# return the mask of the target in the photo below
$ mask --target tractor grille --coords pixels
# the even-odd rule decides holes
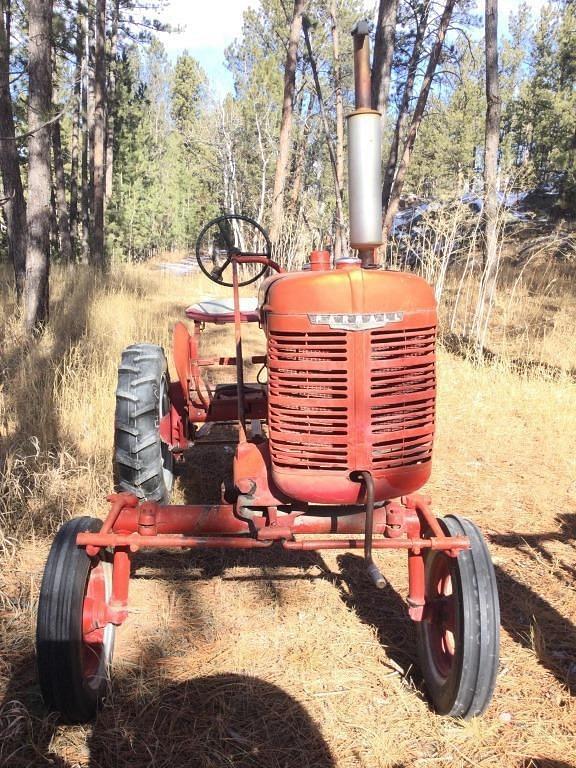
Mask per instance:
[[[339,472],[370,468],[377,475],[390,469],[411,466],[430,461],[434,426],[435,379],[434,364],[435,327],[397,330],[297,332],[271,331],[269,337],[269,418],[271,456],[275,467]],[[366,360],[362,386],[369,386],[369,393],[354,393],[354,361]],[[358,459],[355,444],[359,432],[365,436],[368,459]]]
[[[435,327],[395,330],[376,330],[371,332],[371,429],[373,437],[372,461],[374,470],[408,466],[431,460],[434,425],[435,403]]]
[[[269,379],[269,422],[271,438],[271,454],[274,464],[280,467],[334,471],[346,469],[348,463],[347,446],[348,434],[349,394],[347,338],[346,332],[307,332],[303,333],[271,332],[269,338],[268,357]]]

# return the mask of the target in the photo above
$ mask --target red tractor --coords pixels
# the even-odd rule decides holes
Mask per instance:
[[[404,550],[407,554],[409,582],[408,613],[418,626],[420,665],[432,704],[439,713],[465,719],[481,714],[490,702],[497,672],[499,649],[499,606],[494,569],[484,539],[472,521],[452,515],[437,520],[426,497],[415,494],[430,477],[435,417],[435,360],[436,312],[433,289],[417,275],[380,269],[373,260],[381,235],[380,182],[380,114],[371,109],[367,26],[361,22],[355,29],[356,110],[348,117],[351,244],[360,258],[342,258],[332,267],[328,251],[314,251],[303,271],[286,273],[273,261],[266,232],[245,217],[223,216],[203,228],[196,251],[200,268],[210,279],[233,288],[233,300],[202,301],[186,310],[194,330],[179,322],[174,329],[173,354],[177,379],[171,383],[163,350],[151,344],[135,344],[124,351],[119,370],[115,427],[115,469],[117,488],[106,520],[84,517],[69,520],[58,532],[49,555],[40,592],[37,627],[37,653],[40,682],[45,703],[72,723],[91,719],[108,686],[116,628],[127,618],[131,554],[146,548],[205,548],[311,550],[363,549],[368,574],[377,589],[386,583],[372,556],[374,550]],[[169,505],[175,465],[182,460],[205,423],[236,422],[239,439],[233,460],[233,485],[217,504]],[[242,325],[258,322],[266,337],[266,356],[252,360],[267,367],[267,383],[243,381]],[[200,351],[201,330],[209,323],[234,323],[236,343],[234,358],[203,358]],[[237,381],[234,385],[205,386],[202,373],[207,365],[236,365]],[[238,287],[262,278],[258,300],[240,299]]]

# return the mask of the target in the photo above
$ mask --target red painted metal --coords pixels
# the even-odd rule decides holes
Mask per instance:
[[[241,319],[238,274],[238,266],[236,260],[233,260],[232,268],[233,278],[234,316],[235,337],[236,367],[237,411],[237,417],[239,425],[239,438],[241,442],[246,441],[246,407],[244,382],[243,363]]]
[[[104,651],[105,627],[108,620],[106,600],[106,585],[103,565],[101,561],[90,569],[82,610],[81,668],[83,678],[87,681],[91,680],[98,672]]]
[[[250,263],[255,264],[264,264],[278,273],[285,273],[285,271],[278,263],[267,257],[261,254],[252,254],[245,252],[239,255],[233,255],[231,259],[233,263],[242,264],[246,264]]]
[[[209,358],[201,358],[197,361],[200,366],[236,366],[236,357],[218,357],[214,356]],[[263,365],[266,363],[266,355],[256,355],[251,357],[252,364]]]
[[[95,566],[90,569],[82,610],[82,625],[83,641],[92,645],[103,644],[103,633],[102,629],[106,623],[106,588],[104,571],[102,562],[98,562]]]
[[[103,547],[114,548],[112,597],[108,606],[104,605],[101,597],[88,599],[85,606],[84,625],[86,634],[98,631],[108,622],[120,625],[127,616],[130,569],[130,553],[143,548],[207,548],[248,549],[265,548],[277,541],[287,550],[309,551],[363,549],[366,545],[364,534],[366,522],[365,510],[354,507],[305,506],[301,509],[287,508],[289,512],[278,511],[277,506],[268,506],[249,520],[239,518],[235,505],[160,505],[154,502],[139,502],[132,494],[110,495],[111,509],[100,533],[80,533],[77,538],[78,546],[86,546],[88,552],[95,555]],[[425,595],[424,552],[428,550],[444,551],[442,561],[449,562],[462,550],[470,547],[467,537],[447,537],[433,517],[427,499],[418,495],[402,499],[402,503],[389,502],[374,509],[372,548],[378,550],[407,550],[409,583],[408,608],[411,619],[436,621],[435,614],[427,613],[430,598]],[[256,478],[267,464],[258,451],[259,460],[253,454],[245,461],[245,467],[251,467]],[[241,452],[253,453],[256,445],[248,443],[238,446]],[[332,538],[317,538],[330,533]],[[241,490],[249,491],[245,484]]]
[[[312,251],[309,270],[285,275],[277,263],[261,253],[231,253],[225,266],[232,264],[234,312],[215,315],[185,310],[194,323],[192,335],[183,323],[177,323],[172,337],[177,380],[170,385],[171,409],[159,422],[160,438],[180,455],[191,445],[199,423],[237,420],[241,429],[233,464],[234,504],[161,505],[126,494],[110,495],[111,509],[99,533],[78,533],[77,542],[92,557],[105,548],[113,548],[112,594],[107,604],[104,580],[97,564],[92,570],[83,607],[83,636],[85,643],[102,643],[105,623],[121,624],[127,616],[131,553],[143,548],[264,549],[276,543],[287,550],[308,551],[363,549],[368,570],[378,587],[385,583],[372,557],[372,550],[407,550],[409,585],[408,603],[411,619],[433,623],[436,668],[449,671],[454,655],[455,612],[451,578],[455,557],[470,546],[469,538],[446,536],[423,495],[411,495],[429,479],[435,423],[435,363],[436,307],[433,289],[417,275],[363,268],[374,264],[371,250],[360,252],[360,260],[343,260],[331,271],[329,251]],[[260,321],[267,337],[267,355],[253,358],[253,362],[268,366],[268,386],[243,383],[242,323]],[[356,107],[363,112],[371,109],[368,26],[362,21],[354,30]],[[238,268],[248,263],[265,265],[279,273],[262,281],[258,310],[245,313],[240,308]],[[235,323],[235,356],[200,357],[200,338],[206,322]],[[236,383],[209,387],[203,382],[203,368],[236,365]],[[268,421],[268,431],[245,432],[248,419]],[[435,558],[427,595],[425,579],[425,556]]]
[[[329,251],[312,251],[310,255],[310,269],[313,271],[325,271],[330,269],[330,261],[331,259]]]
[[[130,552],[128,548],[120,542],[114,545],[112,587],[112,592],[110,602],[108,606],[108,619],[111,623],[119,625],[127,618],[128,612],[128,600],[130,573]],[[119,534],[104,533],[98,534],[105,537],[113,537]],[[79,537],[83,535],[79,533]]]
[[[275,541],[281,541],[283,546],[288,549],[316,550],[333,549],[355,549],[364,547],[364,538],[352,539],[337,538],[329,539],[286,539],[292,533],[291,529],[278,526],[265,529],[266,535],[260,528],[258,540],[249,536],[217,536],[195,537],[183,535],[153,535],[125,534],[79,533],[77,539],[77,545],[82,546],[128,548],[132,551],[137,551],[141,548],[157,547],[162,548],[218,548],[241,549],[260,548]],[[461,550],[469,548],[469,539],[465,537],[434,537],[429,539],[374,539],[371,546],[375,549],[404,549]],[[115,554],[122,554],[118,549]]]
[[[427,603],[423,619],[430,624],[429,636],[430,650],[433,657],[435,666],[444,677],[448,676],[455,660],[456,636],[456,597],[453,586],[452,577],[453,560],[448,557],[437,556],[432,563],[429,576],[429,593],[427,597]]]
[[[222,536],[194,537],[182,535],[151,535],[143,536],[136,533],[130,534],[103,534],[79,533],[77,539],[77,545],[82,546],[95,544],[99,547],[116,547],[115,554],[123,554],[121,549],[125,548],[131,552],[135,552],[142,548],[217,548],[244,549],[261,548],[273,543],[260,541],[249,536]]]
[[[370,471],[374,479],[377,502],[411,493],[421,487],[430,475],[435,411],[435,341],[436,315],[434,294],[426,282],[414,275],[365,269],[352,265],[343,270],[286,274],[268,283],[262,315],[268,339],[268,408],[272,478],[283,494],[299,502],[356,504],[363,501],[361,486],[351,478],[351,472]],[[343,323],[358,316],[381,319],[380,327],[355,330],[331,327],[331,321]]]
[[[417,539],[413,540],[403,539],[373,539],[372,544],[373,549],[404,549],[409,550],[415,547],[423,549],[442,550],[466,550],[470,545],[468,537],[448,537],[438,538],[434,537],[430,539]],[[303,550],[328,550],[351,549],[364,549],[364,539],[338,539],[311,539],[283,540],[282,545],[285,549]],[[98,534],[85,534],[90,535],[98,536]]]
[[[183,534],[197,536],[247,534],[252,530],[264,527],[267,523],[267,518],[263,515],[254,517],[250,524],[246,521],[236,516],[235,507],[227,504],[213,505],[155,505],[155,529],[158,534]],[[335,534],[351,535],[362,534],[364,530],[364,512],[354,507],[339,511],[312,507],[306,514],[280,515],[277,519],[282,526],[286,525],[288,520],[294,534],[318,534],[322,535]],[[127,507],[122,510],[114,527],[115,532],[132,533],[138,530],[139,509]],[[384,534],[387,526],[387,508],[381,507],[374,510],[374,534]]]
[[[194,343],[185,325],[181,322],[177,322],[174,327],[172,339],[173,347],[173,357],[182,393],[186,394],[189,390],[190,373],[190,362],[195,355],[197,358],[197,351],[190,346]]]
[[[407,599],[409,616],[415,621],[420,621],[423,617],[425,602],[425,569],[424,558],[421,549],[410,549],[408,552],[408,563],[409,593]],[[412,539],[413,544],[417,539]],[[453,545],[450,551],[454,551]],[[450,539],[452,545],[455,543]]]
[[[245,442],[238,445],[233,462],[233,473],[235,488],[241,493],[237,503],[239,514],[242,515],[242,507],[272,507],[284,504],[291,503],[289,499],[276,488],[272,480],[270,470],[270,459],[267,440],[256,443]]]
[[[251,522],[237,518],[233,505],[166,506],[146,501],[134,507],[130,494],[119,494],[113,497],[111,511],[101,532],[78,534],[77,543],[96,551],[101,547],[198,547],[254,548],[274,540],[292,539],[295,534],[326,534],[355,535],[364,532],[365,512],[338,515],[333,511],[325,515],[300,512],[281,515],[271,514],[256,516]],[[373,547],[377,549],[409,549],[413,556],[408,569],[415,586],[411,598],[415,605],[421,605],[422,582],[419,576],[422,549],[444,550],[450,555],[470,546],[466,537],[433,536],[425,539],[420,534],[419,519],[405,506],[408,537],[392,537],[373,539]],[[302,539],[286,542],[287,548],[304,549],[338,549],[357,548],[364,545],[364,539]],[[374,534],[386,534],[390,514],[396,521],[400,520],[402,508],[397,503],[374,509]],[[127,598],[126,551],[115,550],[123,573],[114,583],[113,602],[123,605]],[[118,510],[124,496],[131,503]],[[321,508],[311,508],[315,512],[322,512]]]

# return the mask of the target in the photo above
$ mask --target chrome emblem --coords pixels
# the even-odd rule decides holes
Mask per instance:
[[[404,313],[400,311],[395,312],[379,313],[357,313],[351,314],[347,313],[337,314],[309,314],[308,316],[311,323],[317,325],[328,325],[331,329],[338,330],[357,331],[374,329],[382,327],[392,323],[401,322],[404,317]]]

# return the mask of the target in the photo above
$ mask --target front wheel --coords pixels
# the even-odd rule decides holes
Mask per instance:
[[[418,645],[422,671],[432,703],[440,714],[466,719],[482,714],[492,698],[498,666],[500,613],[495,573],[487,546],[478,528],[469,520],[455,516],[449,516],[439,521],[446,535],[470,537],[471,548],[460,552],[456,559],[440,551],[428,551],[425,564],[426,600],[424,620],[418,623]]]
[[[84,549],[76,546],[76,538],[79,532],[99,532],[103,521],[89,517],[81,517],[66,522],[59,530],[52,545],[46,564],[39,597],[36,638],[38,675],[43,699],[49,709],[59,712],[66,722],[79,723],[92,719],[107,689],[114,646],[115,625],[94,628],[94,617],[102,606],[110,600],[112,585],[112,562],[104,556],[89,557]]]

